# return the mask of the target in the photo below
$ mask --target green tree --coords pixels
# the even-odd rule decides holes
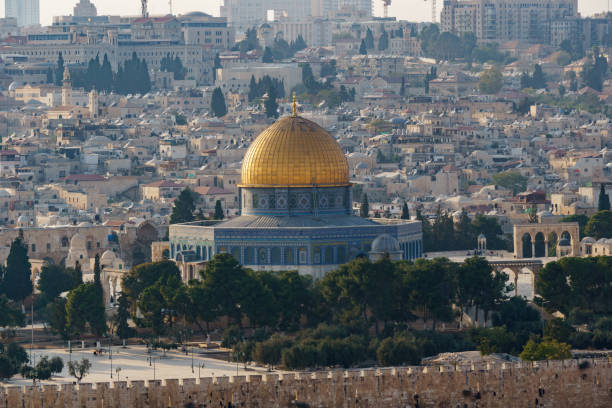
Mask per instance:
[[[65,71],[64,61],[62,52],[59,52],[58,57],[57,63],[57,67],[55,73],[55,85],[57,86],[61,86],[62,84],[64,71]]]
[[[367,55],[367,48],[366,43],[364,39],[362,39],[361,42],[359,50],[359,54],[362,55]]]
[[[503,85],[503,78],[502,74],[497,67],[491,67],[483,72],[480,76],[479,85],[480,92],[484,94],[496,94],[502,89]]]
[[[365,40],[366,47],[368,50],[373,49],[374,49],[374,37],[372,32],[370,28],[368,28],[366,33]]]
[[[216,220],[223,220],[225,215],[224,216],[224,211],[220,200],[217,200],[215,204],[215,209],[213,218]]]
[[[53,70],[49,67],[46,74],[46,83],[49,84],[54,84],[54,75]]]
[[[61,373],[64,366],[63,362],[60,357],[54,357],[50,359],[46,356],[43,356],[36,366],[28,366],[24,365],[20,370],[22,377],[36,381],[47,380],[51,378],[52,374],[57,373]]]
[[[6,263],[6,267],[3,274],[0,278],[0,294],[4,294],[10,299],[17,302],[21,302],[32,293],[33,289],[31,278],[31,265],[29,261],[27,245],[24,240],[23,233],[21,230],[19,236],[12,242]]]
[[[227,113],[227,109],[223,93],[219,87],[214,89],[211,100],[211,110],[215,117],[224,117]]]
[[[606,192],[604,183],[601,183],[601,184],[598,203],[598,210],[601,211],[609,211],[610,209],[610,201],[609,196]]]
[[[407,338],[403,336],[398,336],[394,337],[388,337],[381,342],[376,351],[376,356],[380,364],[384,366],[395,366],[408,364],[415,365],[420,364],[421,360],[421,357],[417,346]]]
[[[404,202],[402,208],[401,219],[408,220],[410,219],[410,216],[408,206],[406,202]]]
[[[68,301],[64,298],[56,298],[46,305],[44,312],[45,319],[52,332],[61,336],[63,340],[68,340],[71,336],[70,329],[67,324],[66,305]]]
[[[106,319],[104,306],[100,299],[100,291],[94,283],[84,283],[69,293],[66,305],[66,324],[68,329],[71,334],[84,334],[88,327],[93,334],[99,337],[106,332]]]
[[[575,215],[570,215],[562,218],[559,222],[566,223],[571,223],[575,222],[579,224],[579,228],[580,238],[581,239],[585,236],[585,232],[586,226],[590,218],[583,214],[573,214]]]
[[[76,360],[68,362],[68,370],[70,375],[74,377],[78,383],[88,374],[91,367],[91,364],[88,359],[83,359],[80,361]]]
[[[541,66],[539,64],[535,64],[534,68],[534,72],[531,78],[530,84],[532,88],[537,89],[542,89],[546,88],[546,79],[545,75],[542,70]]]
[[[475,231],[472,230],[472,226],[471,221],[467,212],[465,209],[462,209],[458,222],[454,224],[455,229],[454,238],[457,245],[457,249],[471,249],[475,247],[475,239],[476,241]]]
[[[384,30],[383,26],[382,31],[382,32],[379,38],[378,45],[378,49],[379,51],[383,51],[387,49],[389,45],[389,37],[388,33]]]
[[[71,290],[83,282],[75,282],[75,276],[74,272],[59,265],[45,263],[42,267],[38,283],[38,288],[44,298],[49,301],[54,299],[63,292]]]
[[[599,211],[591,217],[587,223],[585,230],[585,235],[592,237],[597,240],[604,238],[612,238],[612,211],[608,210],[602,210],[604,211]]]
[[[262,62],[265,63],[273,63],[274,61],[274,56],[270,47],[265,47],[264,52],[262,59]]]
[[[268,92],[268,96],[265,100],[264,104],[266,116],[270,118],[274,118],[278,117],[278,104],[276,100],[276,91],[274,87],[271,87]]]
[[[25,315],[24,315],[18,306],[14,304],[14,302],[7,298],[3,293],[0,297],[0,327],[7,327],[24,326]]]
[[[121,294],[118,299],[118,308],[117,313],[115,317],[116,329],[116,333],[119,338],[123,340],[127,339],[135,335],[135,330],[129,326],[128,320],[129,318],[129,301],[127,297],[123,294]]]
[[[527,178],[523,176],[519,173],[515,171],[505,171],[493,175],[492,178],[493,182],[496,186],[501,187],[512,190],[513,194],[515,195],[525,190],[527,186]]]
[[[6,380],[19,373],[23,365],[29,361],[28,356],[24,348],[16,343],[10,343],[6,345],[0,342],[0,379]]]
[[[368,200],[367,193],[364,193],[363,196],[360,208],[360,217],[364,218],[368,218],[369,216],[369,205]]]
[[[529,340],[519,357],[523,360],[528,361],[557,360],[564,360],[572,357],[570,344],[565,343],[561,343],[553,339],[545,339],[538,343],[533,340]]]
[[[189,222],[193,221],[195,217],[194,216],[196,196],[194,192],[187,186],[179,195],[175,200],[172,213],[170,219],[170,223],[173,224]]]

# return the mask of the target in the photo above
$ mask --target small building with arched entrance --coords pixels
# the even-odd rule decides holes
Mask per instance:
[[[580,246],[579,227],[578,223],[560,223],[550,224],[535,223],[531,224],[514,225],[513,229],[514,247],[514,259],[537,258],[543,258],[565,256],[580,256]],[[558,250],[561,243],[562,251]]]

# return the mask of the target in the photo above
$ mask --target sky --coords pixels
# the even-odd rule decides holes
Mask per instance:
[[[407,21],[431,21],[431,4],[430,0],[393,0],[388,14]],[[92,0],[98,9],[98,14],[127,15],[136,15],[140,13],[140,0]],[[72,9],[79,0],[40,0],[41,16],[41,24],[49,25],[54,15],[67,15],[72,14]],[[223,0],[173,0],[173,13],[178,14],[193,11],[203,11],[213,15],[219,15],[219,6]],[[608,0],[579,0],[579,10],[585,16],[608,10]],[[149,0],[149,10],[152,15],[167,14],[169,10],[168,0]],[[374,14],[378,16],[382,16],[382,0],[375,0]],[[437,0],[438,8],[441,9],[443,0]],[[2,6],[2,15],[5,10]]]

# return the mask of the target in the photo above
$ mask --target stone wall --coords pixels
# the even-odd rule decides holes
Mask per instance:
[[[414,367],[285,374],[278,374],[157,381],[139,381],[74,385],[68,384],[37,387],[0,387],[0,407],[60,407],[64,408],[145,407],[383,407],[572,407],[612,407],[612,360],[582,360],[458,367]]]

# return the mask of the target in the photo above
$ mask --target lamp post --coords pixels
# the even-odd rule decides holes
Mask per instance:
[[[112,337],[109,336],[109,351],[110,369],[110,377],[112,380],[113,376],[112,353]]]
[[[202,362],[198,364],[198,378],[201,378],[201,368],[204,368],[205,365],[204,362]]]
[[[194,372],[194,348],[192,345],[191,350],[191,367],[192,375]]]
[[[120,381],[120,377],[121,367],[117,367],[115,370],[117,375],[117,381]]]

